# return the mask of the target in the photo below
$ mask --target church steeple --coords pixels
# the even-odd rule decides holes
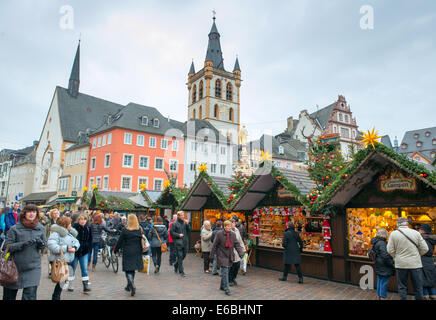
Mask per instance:
[[[224,67],[222,53],[220,43],[220,35],[217,29],[215,22],[216,17],[213,17],[213,24],[210,32],[208,36],[209,38],[207,52],[205,62],[208,61],[212,61],[213,63],[213,67],[219,69],[224,70]]]
[[[80,76],[80,39],[79,42],[76,53],[70,77],[69,79],[68,92],[71,97],[75,98],[77,97],[79,92]]]
[[[193,61],[192,61],[188,75],[193,74],[194,75],[195,74],[195,70]]]
[[[233,72],[238,71],[240,72],[241,71],[240,68],[238,58],[237,56],[236,59],[234,67]]]

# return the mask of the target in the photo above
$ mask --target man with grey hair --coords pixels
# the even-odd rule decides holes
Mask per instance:
[[[421,256],[425,254],[429,248],[419,232],[408,227],[408,219],[401,217],[397,219],[397,224],[398,228],[392,232],[389,238],[387,249],[388,253],[393,257],[397,272],[398,292],[402,300],[407,300],[407,289],[408,275],[410,272],[415,295],[415,300],[423,300],[423,280]]]

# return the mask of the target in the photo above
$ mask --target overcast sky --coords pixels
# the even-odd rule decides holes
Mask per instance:
[[[436,126],[436,1],[368,0],[309,0],[305,1],[227,0],[92,1],[86,0],[1,0],[0,5],[0,148],[18,149],[31,145],[33,140],[39,139],[56,85],[67,87],[78,40],[81,33],[81,49],[80,92],[125,105],[132,102],[155,107],[164,115],[180,121],[187,121],[187,74],[193,58],[196,72],[203,67],[212,19],[212,10],[216,10],[216,24],[221,36],[225,70],[232,71],[237,54],[242,72],[241,101],[241,123],[247,126],[251,139],[257,139],[264,129],[274,134],[284,131],[288,115],[296,118],[302,109],[313,112],[334,102],[339,94],[344,95],[362,132],[375,127],[382,135],[398,136],[400,143],[405,131]],[[360,12],[363,5],[371,5],[374,13],[373,29],[361,29],[361,21],[368,11]],[[65,12],[59,12],[66,4],[73,8],[73,29],[61,28],[67,22]]]

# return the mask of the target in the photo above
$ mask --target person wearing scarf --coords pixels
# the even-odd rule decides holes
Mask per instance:
[[[229,272],[230,268],[235,260],[235,253],[234,249],[236,249],[236,253],[237,253],[241,259],[244,253],[244,249],[237,240],[236,234],[232,230],[232,222],[228,220],[224,222],[224,230],[218,232],[215,237],[210,253],[211,256],[217,255],[217,264],[221,269],[221,281],[220,290],[224,290],[227,295],[231,295],[229,288]]]
[[[9,252],[13,257],[18,270],[19,278],[17,283],[6,285],[3,286],[3,300],[16,300],[17,293],[19,289],[23,289],[22,300],[36,300],[37,296],[37,289],[40,283],[41,273],[41,257],[40,250],[44,249],[46,245],[46,237],[45,228],[39,223],[40,217],[39,209],[36,205],[30,204],[25,206],[19,217],[19,222],[10,228],[4,244],[4,251],[9,245]]]

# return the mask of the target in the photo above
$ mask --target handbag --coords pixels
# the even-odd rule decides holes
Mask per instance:
[[[69,273],[68,265],[63,254],[62,247],[60,247],[60,254],[61,258],[59,261],[56,257],[55,259],[52,263],[51,272],[51,278],[52,282],[57,283],[65,281],[68,279]]]
[[[149,274],[150,264],[150,256],[148,255],[143,255],[142,257],[143,263],[143,267],[141,270],[137,270],[142,273]]]
[[[154,229],[157,236],[161,244],[161,252],[165,252],[167,251],[167,247],[166,243],[162,243],[162,241],[161,241],[156,229]]]
[[[150,246],[150,245],[147,239],[144,234],[143,229],[140,227],[142,237],[141,238],[141,244],[143,253],[148,253]]]
[[[4,286],[16,283],[18,280],[19,276],[17,267],[14,261],[13,255],[9,254],[10,244],[8,244],[7,248],[6,246],[6,251],[2,252],[0,258],[0,285]]]

